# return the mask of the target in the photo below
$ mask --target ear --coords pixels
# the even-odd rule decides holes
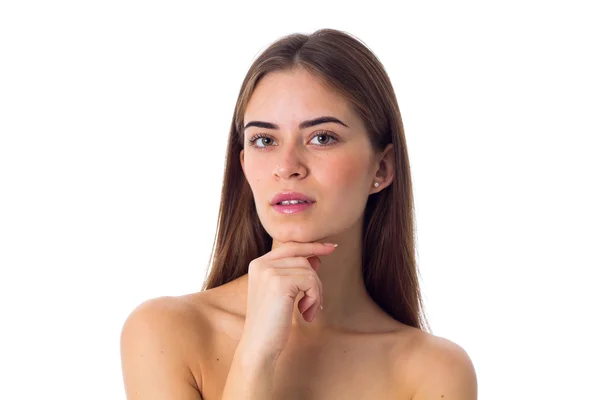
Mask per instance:
[[[244,161],[244,152],[243,148],[240,152],[240,162],[242,169],[244,173],[245,176]]]
[[[392,142],[386,146],[386,148],[377,156],[378,160],[378,168],[376,171],[375,176],[371,184],[372,193],[376,193],[382,190],[388,186],[393,182],[395,169],[395,155],[394,148]],[[374,188],[373,184],[374,182],[378,182],[379,186]]]

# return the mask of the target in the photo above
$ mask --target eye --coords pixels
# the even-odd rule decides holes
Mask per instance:
[[[324,146],[328,146],[336,142],[337,138],[331,134],[330,134],[326,132],[317,132],[313,137],[311,140],[317,139],[319,145]],[[329,139],[333,139],[330,142]]]
[[[251,145],[249,146],[261,148],[267,147],[271,144],[272,144],[273,139],[265,135],[261,134],[258,134],[247,141]],[[261,142],[261,140],[263,144],[267,143],[267,146],[258,146],[254,143],[257,142]]]
[[[319,147],[326,147],[335,144],[338,140],[337,136],[333,134],[326,131],[318,131],[312,136],[311,143],[315,144]],[[248,144],[252,147],[260,149],[264,149],[267,147],[271,147],[274,141],[271,137],[263,134],[257,134],[248,140]],[[312,142],[317,138],[317,142]],[[264,145],[258,145],[258,143],[262,143]]]

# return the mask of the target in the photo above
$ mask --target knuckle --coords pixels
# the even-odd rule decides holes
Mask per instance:
[[[250,261],[248,268],[248,275],[251,276],[256,276],[261,274],[261,272],[260,263],[255,260],[251,262]]]
[[[253,259],[255,260],[252,260],[249,264],[248,268],[249,270],[256,269],[257,263],[257,259]]]

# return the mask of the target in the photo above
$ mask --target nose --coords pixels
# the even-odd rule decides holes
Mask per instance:
[[[306,177],[307,169],[305,164],[299,155],[296,147],[292,145],[285,148],[282,145],[279,158],[274,171],[274,176],[283,179],[289,179],[293,177],[300,178]]]

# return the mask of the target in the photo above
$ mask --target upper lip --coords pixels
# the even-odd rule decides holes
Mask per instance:
[[[314,202],[316,201],[312,198],[304,194],[296,192],[282,192],[274,196],[271,200],[271,205],[287,200],[301,200],[309,202]]]

